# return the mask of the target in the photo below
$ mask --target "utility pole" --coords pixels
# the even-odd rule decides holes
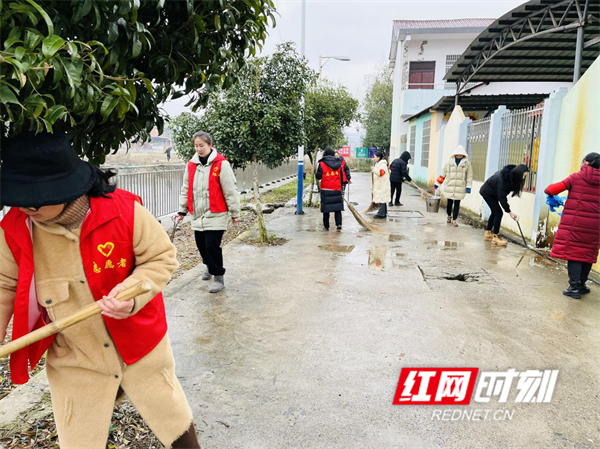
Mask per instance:
[[[304,165],[304,142],[298,147],[298,157],[297,202],[296,215],[303,215],[303,187]],[[301,56],[305,57],[305,31],[306,9],[306,0],[302,0],[301,32]],[[304,120],[304,94],[301,100],[301,111],[302,117]]]

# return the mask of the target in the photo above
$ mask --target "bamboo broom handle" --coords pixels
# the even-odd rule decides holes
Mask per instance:
[[[0,358],[6,356],[31,344],[53,335],[93,316],[99,315],[102,311],[97,302],[95,302],[60,320],[54,321],[46,325],[15,340],[0,346]],[[120,301],[127,301],[150,291],[152,287],[148,281],[141,281],[122,291],[117,295],[116,299]]]

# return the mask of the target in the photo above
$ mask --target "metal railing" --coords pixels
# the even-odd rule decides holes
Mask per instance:
[[[184,170],[186,166],[182,164],[175,165],[139,166],[115,167],[110,167],[117,172],[115,183],[118,187],[136,194],[141,197],[145,207],[156,217],[167,215],[176,212],[179,208],[179,195],[182,187]]]
[[[526,164],[530,171],[525,183],[524,190],[529,191],[535,191],[538,164],[540,141],[540,135],[543,111],[543,103],[538,105],[524,109],[511,111],[504,114],[502,118],[502,127],[500,148],[499,169],[509,164]]]
[[[470,122],[467,127],[467,146],[466,150],[473,169],[473,180],[485,182],[487,153],[488,149],[489,134],[491,118],[490,117]]]

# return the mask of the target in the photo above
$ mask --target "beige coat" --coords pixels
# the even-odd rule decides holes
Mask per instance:
[[[443,196],[449,199],[456,200],[461,200],[465,198],[466,194],[466,189],[472,187],[473,175],[473,171],[466,152],[463,147],[459,145],[449,160],[443,167],[441,174],[441,176],[445,178],[442,189]],[[456,164],[455,159],[455,155],[464,155],[458,166]]]
[[[227,230],[228,224],[228,214],[231,214],[231,218],[238,218],[240,214],[240,202],[235,175],[228,161],[222,161],[221,171],[219,179],[223,193],[229,212],[219,213],[214,213],[210,211],[209,197],[209,181],[212,163],[216,157],[217,151],[213,149],[212,153],[208,160],[206,166],[201,164],[198,154],[194,155],[191,161],[197,164],[193,187],[194,193],[194,210],[192,216],[192,229],[196,231],[204,231]],[[188,213],[188,172],[186,167],[180,197],[180,212]]]
[[[391,195],[390,176],[387,162],[385,159],[381,159],[372,169],[373,175],[373,202],[378,203],[389,203]],[[381,170],[385,171],[382,176]]]
[[[95,316],[58,334],[48,351],[46,364],[59,440],[61,449],[105,448],[117,390],[121,386],[157,437],[168,447],[189,428],[193,416],[182,389],[175,375],[174,362],[169,340],[167,336],[146,356],[134,364],[125,366],[100,316]],[[47,309],[50,319],[59,320],[88,305],[94,301],[86,280],[79,245],[80,228],[70,231],[58,224],[33,223],[33,243],[36,293],[40,304]],[[134,314],[163,289],[177,266],[176,251],[160,224],[143,206],[136,204],[133,239],[136,267],[123,284],[129,286],[140,280],[148,280],[153,288],[150,293],[135,298]],[[6,243],[3,232],[0,228],[0,334],[5,334],[6,324],[12,315],[18,272],[18,268]],[[52,299],[52,307],[44,303],[47,297]]]

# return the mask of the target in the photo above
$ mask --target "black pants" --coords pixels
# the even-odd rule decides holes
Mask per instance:
[[[592,263],[581,262],[568,260],[568,267],[569,283],[571,286],[576,288],[584,285],[587,280],[592,267]]]
[[[223,258],[221,246],[222,237],[225,231],[222,230],[218,231],[194,231],[195,238],[198,249],[202,258],[203,263],[207,266],[209,274],[216,276],[222,276],[226,271],[223,267]]]
[[[486,228],[487,231],[493,230],[493,234],[499,234],[502,219],[503,215],[503,211],[497,199],[486,196],[483,197],[485,201],[491,209],[491,214],[488,221]]]
[[[402,182],[397,182],[391,181],[391,197],[390,202],[395,203],[401,203],[400,202],[400,198],[402,190]],[[394,201],[394,192],[395,194],[395,202]]]
[[[450,218],[451,215],[454,221],[456,221],[458,217],[460,208],[460,200],[454,200],[448,199],[447,202],[447,214]]]
[[[342,224],[342,215],[341,211],[338,211],[334,212],[334,217],[336,226],[341,226]],[[323,224],[325,228],[329,229],[330,223],[330,213],[323,213]]]
[[[387,203],[379,203],[379,209],[376,215],[382,217],[387,217]]]

